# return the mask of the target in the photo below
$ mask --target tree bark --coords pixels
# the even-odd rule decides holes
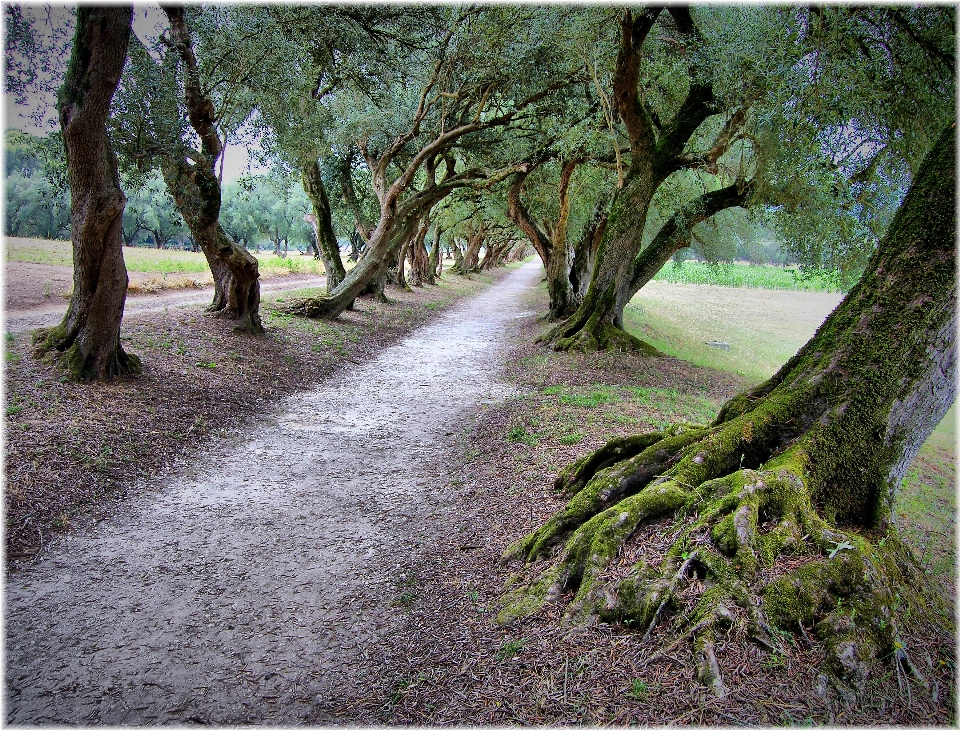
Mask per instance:
[[[434,230],[434,237],[429,255],[429,264],[433,277],[431,283],[435,283],[435,279],[441,277],[442,267],[441,238],[441,227],[437,224]]]
[[[582,303],[587,291],[594,270],[597,251],[604,234],[607,222],[609,200],[604,196],[597,202],[592,215],[583,230],[580,238],[574,249],[573,261],[571,265],[570,278],[573,295],[578,307]]]
[[[235,328],[257,334],[265,332],[259,314],[260,293],[258,263],[255,257],[232,240],[220,225],[221,187],[215,171],[216,163],[222,152],[222,145],[215,127],[214,106],[200,88],[199,71],[183,7],[163,5],[169,22],[171,47],[178,55],[184,71],[184,97],[190,123],[202,143],[200,152],[190,151],[191,165],[187,163],[187,149],[181,148],[161,162],[161,172],[184,220],[208,262],[215,282],[214,300],[207,310],[237,322]]]
[[[575,498],[540,529],[511,545],[507,554],[525,559],[548,556],[555,545],[564,545],[557,565],[545,571],[534,589],[520,589],[500,619],[507,620],[538,610],[547,596],[576,591],[569,613],[628,621],[649,633],[665,607],[689,581],[703,580],[708,590],[674,621],[693,642],[701,677],[718,695],[725,691],[712,647],[714,633],[739,622],[760,642],[774,649],[781,645],[777,632],[811,626],[824,644],[826,669],[840,686],[862,687],[872,664],[889,655],[908,662],[910,616],[948,627],[950,611],[899,536],[891,507],[904,473],[927,437],[955,400],[957,387],[957,295],[955,229],[955,133],[951,125],[936,142],[859,283],[820,327],[815,336],[767,382],[728,401],[709,427],[676,425],[664,431],[614,440],[561,472],[556,485]],[[604,574],[625,541],[649,520],[679,513],[690,519],[665,551],[660,568],[638,566],[615,585],[604,585]]]
[[[320,167],[317,159],[303,164],[301,174],[303,188],[312,204],[316,223],[315,231],[317,238],[320,257],[323,263],[327,281],[327,291],[331,292],[342,282],[346,275],[339,249],[339,245],[333,230],[331,210],[328,196],[322,180]]]
[[[520,198],[525,179],[536,165],[528,165],[517,174],[508,194],[508,216],[527,237],[540,257],[545,267],[549,297],[549,320],[557,320],[569,316],[575,311],[580,301],[575,295],[571,281],[572,252],[567,240],[567,231],[570,208],[569,186],[573,173],[581,160],[575,159],[566,162],[562,168],[558,189],[560,207],[557,221],[551,234],[546,233],[534,220]]]
[[[752,191],[752,183],[737,183],[702,195],[693,201],[681,207],[661,228],[654,240],[638,254],[634,262],[632,279],[626,294],[627,302],[660,271],[677,251],[690,245],[692,231],[695,226],[722,210],[743,205]]]
[[[40,351],[55,350],[64,353],[64,362],[73,376],[82,379],[101,379],[115,375],[139,372],[141,363],[136,356],[125,353],[120,344],[120,328],[128,281],[123,255],[122,217],[126,199],[120,187],[116,158],[108,138],[106,128],[111,103],[126,59],[132,16],[131,6],[94,7],[81,5],[77,11],[77,24],[67,74],[58,95],[58,109],[64,140],[71,197],[71,223],[73,247],[74,288],[66,315],[59,326],[36,332],[35,341]]]
[[[430,219],[425,216],[411,245],[410,253],[410,282],[413,286],[422,287],[424,283],[435,284],[434,270],[424,242],[430,226]]]

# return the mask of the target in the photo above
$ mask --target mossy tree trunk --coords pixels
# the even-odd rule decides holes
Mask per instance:
[[[301,167],[302,186],[313,208],[316,224],[315,229],[320,257],[323,263],[327,282],[327,291],[331,292],[342,282],[346,274],[340,253],[338,242],[333,230],[331,210],[328,196],[322,178],[319,162],[315,159],[304,163]]]
[[[738,629],[771,649],[781,645],[777,632],[811,627],[826,648],[826,667],[841,689],[860,686],[876,660],[891,655],[917,672],[904,648],[907,615],[949,625],[950,616],[908,549],[899,541],[892,502],[908,465],[955,399],[957,310],[954,127],[938,139],[860,281],[804,347],[767,382],[728,401],[710,427],[676,426],[661,432],[615,440],[561,472],[556,486],[573,496],[566,508],[535,532],[512,544],[507,555],[528,560],[556,555],[557,560],[533,585],[509,595],[501,621],[536,611],[546,600],[570,596],[570,615],[629,621],[647,632],[673,612],[681,638],[692,638],[701,678],[720,695],[724,689],[712,638],[717,631]],[[679,515],[676,537],[659,564],[637,564],[625,578],[609,584],[602,576],[627,540],[655,519]],[[679,594],[695,580],[705,588],[688,592],[689,601]]]
[[[126,199],[120,187],[116,157],[108,139],[106,127],[111,105],[127,55],[132,15],[131,6],[94,7],[82,5],[77,12],[77,24],[67,74],[58,95],[58,108],[66,155],[71,199],[71,221],[73,248],[74,288],[64,320],[57,326],[34,334],[40,352],[62,351],[68,369],[76,378],[93,379],[140,371],[140,362],[136,356],[125,353],[120,344],[120,328],[128,281],[122,250],[123,243],[122,220]]]
[[[609,198],[604,195],[596,204],[592,215],[584,227],[580,238],[574,248],[573,259],[570,272],[570,280],[575,300],[582,303],[585,296],[594,271],[597,252],[605,231],[608,216]]]
[[[670,175],[679,170],[703,165],[705,156],[721,156],[731,141],[730,120],[717,137],[709,152],[701,155],[685,153],[685,147],[703,122],[717,112],[709,68],[703,67],[700,54],[691,50],[704,42],[686,6],[672,6],[666,9],[672,16],[680,44],[688,47],[690,88],[673,119],[660,127],[646,105],[638,87],[643,45],[663,9],[651,8],[623,11],[619,48],[613,82],[613,99],[630,143],[630,164],[623,176],[623,185],[614,193],[602,238],[597,250],[593,273],[586,293],[576,312],[555,327],[545,338],[559,350],[627,349],[659,354],[655,349],[631,336],[622,329],[623,308],[632,295],[635,267],[651,202],[656,191]]]
[[[236,322],[236,329],[262,335],[264,331],[259,314],[260,293],[258,263],[254,256],[233,241],[220,225],[221,186],[214,169],[223,149],[216,129],[214,104],[201,90],[199,72],[183,7],[166,5],[162,7],[170,25],[170,48],[178,58],[182,68],[184,97],[189,123],[200,139],[200,152],[187,147],[181,142],[161,163],[161,171],[168,189],[193,237],[203,252],[213,275],[215,287],[214,298],[208,310]]]

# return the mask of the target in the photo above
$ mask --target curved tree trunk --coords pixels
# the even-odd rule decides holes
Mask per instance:
[[[236,322],[236,329],[262,335],[264,331],[259,314],[260,293],[258,263],[252,254],[232,240],[219,223],[220,188],[212,169],[197,165],[191,168],[184,161],[168,159],[160,166],[166,184],[194,240],[206,258],[214,280],[214,298],[207,310]]]
[[[549,309],[548,318],[553,321],[572,315],[580,301],[575,295],[571,280],[572,251],[567,240],[567,231],[570,208],[569,183],[580,160],[575,159],[566,162],[562,169],[558,190],[560,205],[558,219],[551,236],[547,234],[536,223],[520,199],[523,183],[534,166],[529,166],[517,174],[508,194],[508,216],[527,237],[539,255],[545,267],[549,297]]]
[[[161,163],[161,171],[169,191],[194,239],[203,252],[213,275],[215,286],[214,298],[208,310],[236,322],[236,329],[262,335],[264,331],[259,314],[260,293],[258,263],[255,257],[229,237],[220,224],[221,186],[214,169],[222,151],[222,144],[216,131],[213,104],[200,87],[199,72],[183,8],[164,4],[163,8],[170,24],[170,45],[184,67],[184,97],[190,123],[200,140],[201,152],[191,151],[192,165],[187,163],[186,149],[177,149]]]
[[[597,251],[604,234],[607,222],[609,200],[603,196],[597,203],[591,217],[583,229],[582,234],[574,249],[573,261],[571,265],[570,278],[574,299],[579,307],[585,296],[594,270]]]
[[[702,678],[718,695],[725,691],[713,647],[714,632],[740,626],[771,649],[781,645],[777,632],[810,625],[826,648],[826,667],[841,687],[861,687],[873,663],[892,654],[909,665],[906,615],[945,625],[951,615],[898,535],[891,507],[904,473],[920,447],[956,398],[957,309],[954,128],[950,128],[937,140],[861,280],[804,347],[767,382],[728,401],[710,427],[675,426],[665,431],[616,440],[561,472],[556,486],[576,497],[540,529],[510,546],[509,555],[526,559],[545,556],[565,540],[558,564],[544,572],[535,587],[514,593],[502,621],[539,609],[546,597],[573,590],[572,615],[598,614],[608,620],[627,619],[648,633],[664,615],[664,609],[691,581],[704,580],[708,589],[676,618],[682,637],[692,638]],[[606,584],[603,575],[626,540],[651,520],[680,512],[693,519],[679,529],[659,568],[639,566],[618,583]]]
[[[140,370],[140,359],[123,351],[119,337],[128,279],[123,256],[122,217],[126,199],[120,187],[116,158],[109,142],[106,127],[111,101],[118,84],[127,53],[133,8],[126,6],[100,7],[82,6],[77,10],[77,23],[67,75],[58,95],[60,123],[65,143],[71,199],[71,222],[73,246],[74,288],[66,315],[60,326],[36,332],[35,340],[41,351],[57,350],[64,353],[65,364],[75,378],[98,379]]]
[[[301,171],[302,186],[312,204],[316,223],[315,230],[321,259],[323,263],[327,281],[327,291],[331,292],[342,282],[346,275],[345,269],[340,254],[339,245],[333,230],[330,203],[322,180],[320,167],[317,159],[303,165]]]
[[[752,191],[753,183],[736,183],[718,190],[706,193],[682,207],[663,225],[654,240],[638,254],[634,262],[632,278],[626,294],[627,302],[660,271],[677,251],[690,245],[693,227],[722,210],[743,205]]]
[[[411,266],[410,273],[410,281],[413,286],[422,287],[424,283],[435,284],[434,270],[424,242],[430,226],[429,218],[424,217],[416,236],[412,242],[409,254]]]

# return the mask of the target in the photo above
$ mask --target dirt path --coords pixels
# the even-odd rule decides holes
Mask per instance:
[[[44,294],[44,288],[55,276],[49,272],[55,270],[63,277],[63,271],[70,272],[68,268],[25,264],[21,264],[15,269],[8,262],[5,272],[5,300],[4,323],[5,331],[16,333],[36,328],[53,326],[61,321],[67,309],[68,300]],[[124,315],[146,312],[157,312],[168,308],[199,304],[208,304],[212,298],[213,286],[208,286],[201,289],[184,290],[178,289],[166,289],[151,293],[137,294],[128,294],[125,302]],[[308,274],[293,274],[261,280],[261,293],[277,292],[304,287],[321,286],[325,283],[325,277]],[[41,275],[34,274],[34,268],[43,270]]]
[[[213,445],[171,479],[88,531],[69,534],[42,561],[8,577],[6,585],[7,722],[87,724],[323,722],[365,690],[357,662],[375,651],[379,640],[401,623],[402,564],[411,551],[431,549],[436,518],[446,518],[435,475],[454,453],[455,436],[481,401],[502,399],[505,389],[495,381],[501,335],[521,317],[519,295],[536,281],[542,269],[529,263],[483,294],[464,303],[367,364],[345,372],[317,390],[289,398],[254,431],[233,442]]]

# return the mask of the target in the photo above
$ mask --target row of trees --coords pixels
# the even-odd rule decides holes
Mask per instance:
[[[290,312],[333,318],[410,266],[413,283],[430,282],[444,235],[462,272],[505,257],[522,237],[545,265],[554,325],[545,338],[557,350],[630,349],[658,353],[622,329],[623,306],[670,259],[694,245],[707,252],[733,227],[768,226],[802,265],[838,269],[859,283],[810,343],[771,380],[729,402],[709,428],[684,427],[617,440],[564,471],[558,484],[574,496],[568,507],[509,551],[516,559],[556,558],[531,588],[521,589],[514,615],[566,594],[573,614],[597,614],[651,628],[669,615],[682,581],[706,580],[704,596],[682,619],[697,651],[701,679],[723,693],[713,635],[736,624],[767,647],[778,647],[778,632],[814,622],[828,650],[828,669],[842,681],[861,679],[869,662],[896,646],[901,604],[924,611],[923,577],[897,539],[890,506],[904,469],[955,395],[954,106],[953,7],[782,7],[272,6],[164,6],[165,29],[154,42],[131,34],[131,8],[78,8],[71,59],[57,99],[71,191],[75,268],[74,296],[63,325],[41,336],[42,347],[64,351],[75,373],[96,377],[136,368],[118,340],[126,278],[120,255],[125,197],[119,181],[158,175],[217,281],[212,308],[251,332],[260,332],[257,262],[229,231],[218,168],[225,140],[248,135],[278,168],[300,179],[327,274],[327,294],[290,304]],[[602,576],[624,541],[647,520],[694,513],[659,566],[638,565],[628,578],[610,586]],[[9,5],[8,84],[18,81],[17,57],[37,50],[22,12]],[[349,232],[357,263],[347,272],[334,230],[335,222]],[[788,553],[809,556],[800,568],[781,565],[776,581],[761,578]],[[841,609],[853,595],[854,616]]]

